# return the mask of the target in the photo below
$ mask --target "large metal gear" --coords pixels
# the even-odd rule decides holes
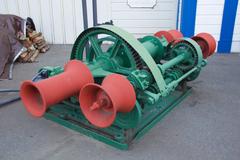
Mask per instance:
[[[187,38],[183,38],[176,41],[177,42],[172,43],[172,46],[168,48],[168,51],[166,59],[171,59],[175,57],[184,52],[186,52],[190,53],[190,57],[188,57],[188,58],[177,65],[175,66],[186,72],[187,71],[191,69],[196,66],[201,66],[202,60],[202,53],[201,49],[197,43],[191,39]]]
[[[123,39],[118,35],[115,33],[103,28],[90,28],[79,35],[79,36],[75,42],[72,51],[71,55],[71,59],[76,59],[81,60],[86,63],[90,63],[97,60],[102,58],[106,58],[111,61],[112,65],[113,63],[114,68],[109,67],[109,70],[123,74],[127,74],[131,71],[137,69],[142,69],[143,65],[143,63],[140,57],[129,43]],[[88,54],[85,55],[85,52],[88,48]]]

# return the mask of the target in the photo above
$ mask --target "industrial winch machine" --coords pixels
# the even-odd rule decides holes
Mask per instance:
[[[187,86],[187,82],[197,78],[202,69],[207,63],[206,59],[214,53],[216,47],[216,43],[213,37],[207,33],[202,33],[190,38],[183,38],[183,36],[178,30],[160,31],[152,35],[137,39],[129,33],[113,25],[101,25],[87,29],[79,35],[74,44],[69,62],[63,67],[58,66],[54,67],[44,67],[39,70],[33,81],[27,80],[21,84],[20,93],[22,101],[27,111],[32,115],[36,117],[42,117],[55,122],[61,125],[96,139],[119,149],[128,149],[129,145],[141,137],[160,121],[163,117],[183,100],[191,92],[191,87]]]

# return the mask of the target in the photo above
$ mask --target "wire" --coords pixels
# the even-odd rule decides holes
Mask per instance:
[[[0,93],[3,92],[19,92],[19,90],[17,89],[0,89]]]
[[[6,100],[0,101],[0,108],[3,107],[3,106],[13,102],[17,101],[21,99],[20,96],[16,96],[18,97],[14,97],[10,99]],[[33,83],[34,82],[41,80],[42,78],[41,74],[45,72],[45,70],[42,70],[36,74],[32,79]],[[0,93],[16,92],[18,92],[21,90],[17,89],[0,89]]]
[[[7,104],[20,100],[21,99],[18,95],[18,97],[14,97],[14,98],[8,100],[0,101],[0,108]]]

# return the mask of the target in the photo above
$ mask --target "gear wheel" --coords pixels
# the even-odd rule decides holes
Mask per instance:
[[[176,65],[176,68],[178,68],[185,72],[191,69],[197,65],[198,64],[199,54],[194,44],[191,43],[191,41],[189,41],[186,39],[181,39],[174,43],[173,43],[171,48],[169,47],[168,53],[166,59],[171,59],[186,51],[192,55],[187,59],[180,63]]]
[[[86,53],[89,54],[90,54],[90,59],[84,60],[84,48],[90,43],[89,41],[89,37],[91,36],[100,37],[99,35],[105,34],[103,35],[108,35],[108,37],[100,38],[96,38],[98,47],[99,48],[103,42],[105,40],[114,42],[113,43],[108,49],[107,52],[111,52],[111,48],[112,50],[114,46],[114,43],[120,43],[120,47],[122,47],[122,52],[126,52],[124,53],[127,54],[129,59],[128,61],[133,64],[130,65],[135,66],[137,67],[133,69],[142,69],[144,65],[144,63],[141,58],[131,45],[115,33],[105,29],[94,28],[90,28],[79,35],[79,36],[76,40],[73,46],[71,54],[71,59],[78,59],[84,61],[92,61],[92,60],[97,58],[97,56],[102,56],[100,55],[96,55],[94,52],[94,48],[93,50],[94,45],[90,46],[92,47],[90,53]],[[116,55],[112,55],[111,58],[114,59]],[[103,54],[106,54],[102,52],[100,52]],[[130,56],[129,54],[130,52]]]

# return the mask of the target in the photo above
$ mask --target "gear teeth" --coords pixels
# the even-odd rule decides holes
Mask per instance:
[[[124,44],[125,42],[127,46],[130,50],[132,54],[134,61],[135,59],[136,66],[138,69],[142,69],[144,68],[144,64],[141,58],[138,54],[131,46],[128,42],[124,40],[120,37],[117,35],[117,37],[124,41]],[[75,42],[71,53],[72,53],[71,58],[72,59],[73,59],[77,58],[78,50],[79,50],[78,46],[78,42],[82,39],[84,39],[88,37],[86,36],[90,31],[91,33],[93,29],[89,29],[87,32],[86,30],[84,34],[80,34],[80,35],[76,40]],[[115,34],[116,36],[116,34],[112,32],[112,34]]]
[[[188,45],[191,49],[192,51],[193,49],[194,53],[192,53],[193,59],[194,57],[194,62],[193,66],[196,66],[198,62],[197,59],[198,61],[198,55],[196,54],[197,52],[196,48],[190,43],[184,40],[180,40],[182,41],[179,41],[173,44],[175,45],[170,49],[174,49],[175,46],[183,44],[186,45]],[[179,69],[181,69],[183,71],[189,70],[189,67],[185,66],[186,67],[178,65],[177,65]]]
[[[136,63],[136,65],[138,69],[142,69],[143,68],[143,64],[141,58],[134,49],[131,48],[131,51],[134,59]]]

